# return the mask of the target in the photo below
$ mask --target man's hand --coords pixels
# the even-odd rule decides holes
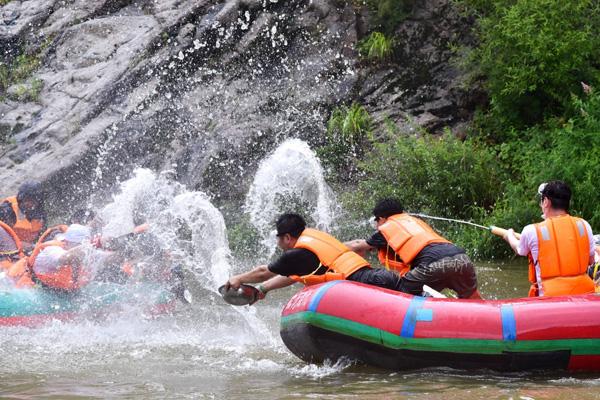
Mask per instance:
[[[231,287],[232,288],[236,290],[241,286],[242,282],[238,275],[231,277],[230,277],[228,281],[229,282],[226,282],[225,287],[228,291]]]

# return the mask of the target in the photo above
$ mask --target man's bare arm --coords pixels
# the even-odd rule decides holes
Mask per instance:
[[[263,282],[278,275],[268,269],[267,265],[260,265],[250,271],[231,277],[226,284],[227,286],[235,289],[239,288],[241,284],[246,283],[256,283]]]
[[[344,243],[349,249],[364,257],[368,251],[374,250],[375,248],[367,243],[366,240],[362,239],[357,239],[355,240],[349,241]]]
[[[264,293],[272,290],[281,288],[289,286],[296,282],[290,278],[285,276],[278,275],[264,282],[260,286]]]
[[[519,253],[518,249],[520,244],[520,240],[516,238],[513,229],[508,229],[506,233],[503,238],[504,238],[504,240],[508,242],[508,243],[516,254],[519,255]]]

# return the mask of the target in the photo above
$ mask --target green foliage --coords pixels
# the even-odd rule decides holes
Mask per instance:
[[[361,41],[358,46],[361,57],[368,60],[373,61],[386,60],[390,58],[393,52],[394,40],[385,36],[382,32],[372,32],[369,36]]]
[[[415,0],[367,0],[367,4],[373,13],[374,21],[374,25],[380,27],[386,33],[393,33],[394,29],[409,15],[412,10]]]
[[[440,138],[411,136],[398,138],[387,143],[377,144],[373,152],[369,154],[361,165],[367,179],[359,185],[359,192],[372,202],[374,193],[379,197],[396,197],[403,203],[407,210],[461,218],[471,218],[476,215],[480,215],[481,210],[490,210],[502,192],[504,176],[493,152],[473,141],[462,141],[449,134]]]
[[[41,52],[50,44],[51,40],[49,39],[38,48],[36,53],[23,53],[17,56],[10,64],[0,63],[0,95],[4,95],[9,87],[13,85],[27,80],[31,75],[41,64]],[[42,80],[37,79],[33,79],[29,86],[23,85],[16,88],[16,94],[18,98],[23,96],[27,99],[36,100],[43,86]]]
[[[16,86],[14,93],[14,97],[19,101],[39,101],[39,95],[43,87],[43,81],[39,79],[34,79],[26,84],[21,84]]]
[[[7,4],[12,0],[0,0],[0,6],[2,6]]]
[[[332,168],[341,180],[351,180],[356,172],[355,162],[363,156],[365,149],[369,144],[369,139],[372,134],[372,119],[364,107],[357,103],[353,103],[350,107],[344,106],[338,107],[334,109],[329,119],[327,129],[326,144],[317,150],[317,153],[326,166]]]
[[[245,261],[251,263],[258,262],[257,255],[261,255],[264,250],[262,247],[260,234],[251,223],[247,214],[240,214],[241,216],[237,221],[228,224],[228,239],[233,255],[236,259]]]
[[[561,125],[535,127],[523,132],[523,141],[515,141],[502,145],[502,157],[511,167],[517,178],[512,180],[511,185],[516,198],[507,200],[506,208],[524,207],[514,202],[525,202],[539,214],[539,208],[534,198],[537,186],[542,182],[558,178],[568,183],[571,187],[573,194],[571,205],[571,214],[580,215],[587,219],[596,230],[600,229],[600,203],[598,193],[598,180],[600,176],[600,96],[594,92],[584,100],[574,98],[572,103],[574,108],[579,109],[579,115]],[[531,223],[531,221],[517,221]]]
[[[566,2],[561,0],[525,0],[521,1],[507,0],[466,0],[483,16],[479,21],[480,46],[472,51],[471,65],[473,69],[484,74],[489,91],[493,116],[504,126],[526,126],[538,123],[551,116],[563,115],[570,102],[571,92],[580,93],[580,81],[598,83],[600,55],[597,50],[600,40],[598,29],[600,25],[600,9],[594,0],[575,0]]]

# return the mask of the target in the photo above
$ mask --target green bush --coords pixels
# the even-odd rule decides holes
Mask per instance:
[[[504,174],[496,160],[494,152],[473,141],[462,141],[447,133],[442,138],[406,136],[394,139],[389,142],[378,144],[361,165],[366,179],[359,184],[359,193],[371,206],[376,198],[392,196],[399,198],[408,210],[455,218],[468,218],[481,215],[481,210],[490,210],[502,193]]]
[[[541,122],[549,116],[563,115],[569,105],[571,92],[580,93],[580,81],[598,83],[600,55],[597,50],[600,40],[598,33],[600,9],[593,0],[525,0],[516,2],[512,0],[480,1],[465,1],[472,4],[483,17],[479,21],[480,46],[471,53],[471,67],[485,75],[490,97],[493,116],[501,121],[504,126],[528,126]]]
[[[537,187],[542,182],[554,179],[564,180],[570,185],[573,193],[571,208],[572,214],[579,215],[588,220],[596,230],[600,230],[600,205],[598,193],[598,183],[600,176],[600,96],[594,92],[584,100],[573,98],[572,107],[579,111],[578,115],[564,124],[556,123],[552,125],[535,127],[523,132],[521,141],[514,141],[502,145],[501,156],[514,172],[515,178],[509,183],[515,199],[506,199],[505,209],[522,208],[524,202],[534,209],[538,218],[527,221],[513,221],[521,225],[539,221],[539,207],[534,199]]]
[[[343,181],[351,180],[354,176],[356,171],[355,165],[357,160],[363,157],[365,149],[369,147],[369,140],[372,134],[372,119],[364,107],[357,103],[353,103],[350,107],[344,106],[338,107],[334,109],[328,121],[326,141],[325,145],[317,149],[317,153],[325,165],[335,171],[337,177]]]
[[[390,58],[393,52],[394,41],[391,38],[387,38],[382,32],[372,32],[369,36],[361,41],[358,46],[361,57],[371,61],[375,61],[386,60]]]

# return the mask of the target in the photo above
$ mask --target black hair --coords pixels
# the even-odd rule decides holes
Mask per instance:
[[[277,232],[277,236],[281,236],[285,234],[290,234],[292,237],[297,238],[300,236],[306,227],[306,223],[302,216],[298,214],[292,213],[281,214],[277,220],[276,225]]]
[[[22,184],[19,188],[17,196],[17,201],[21,202],[25,200],[32,200],[39,205],[43,203],[45,196],[44,191],[40,182],[36,181],[27,181]]]
[[[77,224],[86,225],[95,218],[96,214],[93,210],[85,209],[80,209],[76,211],[72,214],[72,215],[69,222],[71,224]]]
[[[377,202],[373,210],[373,215],[376,217],[381,217],[385,218],[389,217],[393,215],[400,214],[404,212],[404,208],[398,200],[394,198],[386,198]]]
[[[13,227],[15,224],[17,220],[16,215],[13,210],[12,207],[9,202],[5,202],[0,205],[0,220],[11,227]]]
[[[570,187],[566,183],[562,181],[557,180],[555,181],[549,181],[545,186],[541,193],[542,199],[547,197],[550,201],[552,208],[560,210],[568,211],[570,204],[571,195],[572,195]]]

